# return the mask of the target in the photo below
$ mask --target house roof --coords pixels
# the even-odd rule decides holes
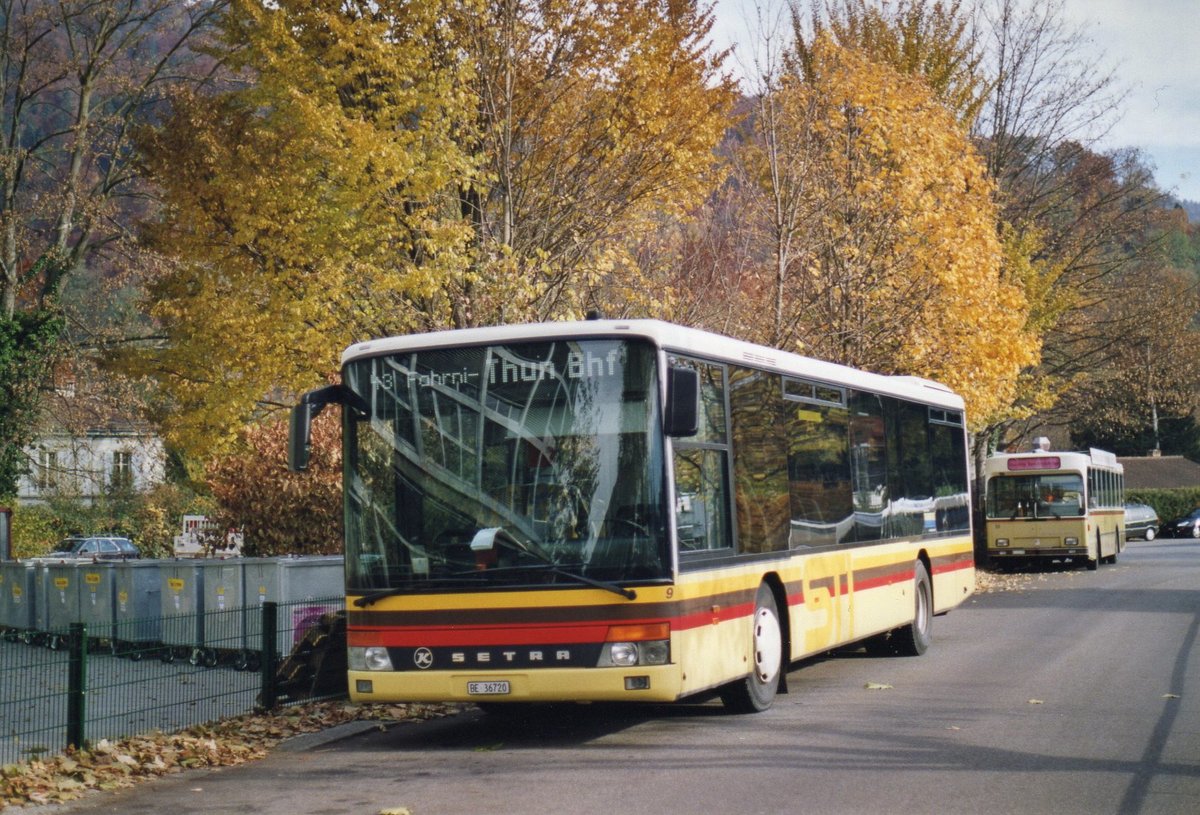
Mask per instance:
[[[1200,464],[1181,456],[1152,456],[1148,457],[1119,457],[1118,461],[1124,466],[1125,489],[1168,489],[1186,487],[1200,487]]]

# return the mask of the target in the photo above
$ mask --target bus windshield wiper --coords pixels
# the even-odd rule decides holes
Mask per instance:
[[[527,554],[541,562],[550,573],[617,594],[630,600],[636,599],[636,592],[612,582],[599,580],[563,569],[547,554],[518,540],[502,528],[495,527],[478,530],[470,546],[473,551],[490,551],[498,543],[516,551]]]
[[[373,604],[378,601],[387,597],[402,593],[407,590],[400,588],[390,588],[373,592],[358,598],[354,601],[354,605],[358,607],[365,607]]]
[[[354,605],[361,608],[372,605],[382,599],[413,591],[413,585],[401,587],[393,587],[372,592],[354,600]],[[421,585],[436,583],[462,583],[464,577],[470,574],[479,574],[475,572],[464,572],[463,574],[446,577],[422,577],[419,581]]]

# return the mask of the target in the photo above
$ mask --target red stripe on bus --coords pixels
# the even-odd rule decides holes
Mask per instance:
[[[954,559],[948,558],[936,560],[932,569],[935,574],[941,574],[974,567],[974,560],[972,556],[964,556]]]
[[[910,569],[893,572],[869,578],[856,578],[854,587],[856,592],[895,584],[910,581],[914,578],[915,571]]]

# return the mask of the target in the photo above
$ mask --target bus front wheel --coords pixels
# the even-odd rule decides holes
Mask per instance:
[[[783,635],[778,609],[773,592],[764,582],[758,589],[753,619],[752,642],[753,669],[748,676],[725,687],[721,692],[722,701],[730,711],[743,713],[760,712],[769,708],[777,695],[783,664]]]
[[[914,615],[913,622],[896,630],[893,637],[896,654],[907,656],[919,656],[925,653],[932,643],[932,624],[933,610],[931,585],[928,572],[923,562],[917,561],[914,571]]]

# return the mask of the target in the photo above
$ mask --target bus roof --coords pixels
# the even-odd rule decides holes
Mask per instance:
[[[1089,467],[1099,467],[1117,472],[1123,472],[1123,466],[1116,459],[1115,455],[1107,451],[1092,448],[1088,452],[1038,451],[1015,453],[999,453],[989,456],[985,463],[985,474],[990,475],[1013,472],[1050,472],[1064,470],[1082,472]]]
[[[630,338],[644,339],[665,350],[718,361],[768,369],[783,374],[802,377],[830,384],[846,386],[951,409],[963,410],[964,401],[946,386],[930,380],[911,376],[886,376],[810,358],[713,333],[657,320],[635,319],[550,322],[452,330],[400,336],[358,343],[347,348],[342,355],[342,364],[366,357],[458,346],[569,339]]]

